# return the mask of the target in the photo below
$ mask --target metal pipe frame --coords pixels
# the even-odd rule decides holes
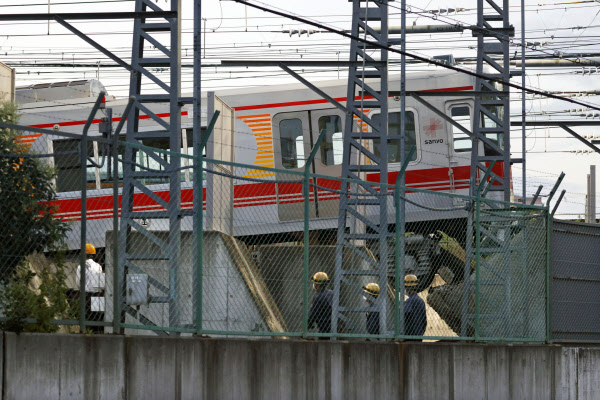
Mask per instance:
[[[203,327],[203,231],[203,143],[201,128],[201,60],[202,56],[201,37],[201,29],[202,11],[201,6],[202,0],[194,0],[193,56],[194,60],[193,65],[193,148],[194,154],[197,158],[194,159],[193,200],[193,208],[194,216],[193,233],[196,239],[196,244],[193,251],[195,266],[193,274],[195,301],[195,322],[196,334],[201,334]]]
[[[307,338],[309,326],[308,325],[308,300],[309,264],[309,256],[310,238],[309,234],[310,206],[310,169],[318,150],[326,135],[327,130],[323,129],[320,133],[318,138],[307,159],[304,168],[304,176],[302,189],[304,201],[304,220],[303,243],[303,310],[302,327],[303,337]]]
[[[86,328],[86,308],[87,303],[86,282],[87,265],[86,262],[87,226],[86,227],[87,216],[87,143],[88,132],[96,113],[100,106],[106,93],[101,92],[93,106],[84,127],[83,132],[80,138],[80,157],[81,179],[81,211],[80,246],[79,289],[80,293],[79,302],[79,323],[81,332],[85,332]]]
[[[405,291],[404,280],[405,273],[406,211],[406,188],[405,171],[416,148],[412,148],[410,154],[407,159],[405,150],[406,144],[405,138],[406,136],[406,36],[407,32],[406,21],[406,0],[401,0],[401,27],[400,31],[401,35],[400,41],[402,54],[401,55],[401,74],[400,89],[401,103],[400,146],[400,155],[403,168],[398,178],[396,189],[400,189],[397,213],[399,217],[395,228],[399,235],[399,241],[395,242],[395,256],[400,258],[395,266],[401,268],[398,272],[402,281],[401,298],[399,292],[398,297],[398,317],[401,321],[399,328],[403,329],[397,331],[395,335],[405,334],[404,305],[404,295]],[[400,285],[399,281],[396,285]]]

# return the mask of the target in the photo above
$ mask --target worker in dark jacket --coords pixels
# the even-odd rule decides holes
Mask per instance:
[[[312,278],[314,289],[317,293],[313,300],[310,311],[308,321],[308,328],[311,329],[314,324],[316,324],[320,333],[331,333],[331,327],[332,306],[333,298],[333,293],[330,289],[326,289],[326,286],[329,281],[328,275],[324,272],[317,272]]]
[[[404,304],[405,334],[411,336],[423,336],[426,330],[427,324],[426,310],[424,301],[418,296],[417,285],[418,287],[418,279],[413,273],[405,276],[405,283],[406,293],[408,297]],[[407,339],[411,341],[422,341],[422,339]]]
[[[380,286],[376,283],[369,283],[363,287],[364,292],[369,296],[363,296],[369,305],[370,309],[366,315],[366,325],[367,333],[373,335],[380,335],[380,320],[379,311],[376,310],[375,301],[379,295],[380,291]]]

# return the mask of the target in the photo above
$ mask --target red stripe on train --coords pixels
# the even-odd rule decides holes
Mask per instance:
[[[305,105],[324,104],[329,102],[325,99],[319,99],[317,100],[313,100],[290,102],[272,103],[257,105],[244,106],[232,107],[236,111],[241,111],[261,109],[270,108],[275,108],[292,106]],[[443,88],[424,90],[427,91],[463,91],[472,90],[474,86],[462,86],[460,87]],[[344,102],[348,99],[346,97],[333,98],[339,102]],[[365,96],[364,99],[372,99],[375,97],[369,96]],[[363,97],[357,96],[355,98],[357,101]]]
[[[71,126],[83,125],[88,122],[85,120],[81,120],[79,121],[72,121],[56,123],[48,123],[44,124],[30,125],[30,127],[37,128],[51,128],[57,125],[62,127]],[[166,118],[170,117],[170,113],[162,113],[156,115],[160,118]],[[144,120],[152,118],[147,115],[141,115],[138,120]],[[112,122],[117,122],[121,121],[122,117],[114,117]],[[91,124],[97,124],[101,122],[101,119],[94,119]],[[183,116],[187,116],[189,112],[184,111],[180,113]]]
[[[302,188],[300,183],[278,183],[269,182],[239,185],[234,185],[234,208],[277,204],[277,197],[279,193],[279,204],[303,203]],[[406,180],[407,185],[417,188],[425,188],[430,187],[435,191],[447,191],[452,189],[449,179],[447,168],[437,168],[425,170],[407,171]],[[89,197],[87,203],[88,219],[112,218],[113,197],[109,196]],[[81,210],[81,198],[57,200],[51,203],[56,206],[56,214],[71,214],[71,215],[58,216],[69,220],[80,220],[79,214]],[[134,198],[134,209],[147,208],[162,209],[160,204],[144,193],[135,193]],[[453,189],[464,189],[469,187],[464,181],[469,179],[470,166],[453,167],[455,181],[463,181],[455,185]],[[330,190],[340,191],[340,180],[322,178],[317,178],[317,185]],[[322,201],[339,200],[339,193],[332,192],[319,188],[318,193]],[[182,189],[181,198],[182,203],[189,204],[193,203],[193,189]],[[168,190],[153,192],[163,201],[168,202],[170,197]],[[388,181],[393,184],[399,172],[395,171],[389,174]],[[502,177],[502,165],[496,165],[493,171]],[[366,178],[371,182],[379,181],[377,174],[372,174]],[[119,210],[122,205],[122,196],[119,194]],[[203,192],[203,201],[206,202],[206,188]],[[311,190],[311,202],[314,201],[314,194]],[[191,209],[189,205],[183,208]]]

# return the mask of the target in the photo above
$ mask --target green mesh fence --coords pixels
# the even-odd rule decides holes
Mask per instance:
[[[26,240],[10,241],[10,229],[2,233],[0,253],[3,260],[1,312],[4,323],[30,324],[23,329],[35,329],[42,321],[66,331],[121,332],[139,334],[188,334],[325,338],[335,337],[408,340],[543,341],[547,339],[548,291],[548,210],[543,207],[527,206],[416,188],[370,183],[372,190],[360,189],[356,182],[304,172],[202,159],[202,174],[194,157],[150,147],[89,140],[87,156],[81,154],[79,141],[59,143],[52,154],[29,152],[24,160],[54,166],[48,184],[58,193],[35,203],[52,205],[51,220],[60,221],[55,242],[43,242],[31,226],[48,214],[38,211],[29,219],[21,220],[22,187],[2,185],[5,224],[25,233]],[[339,246],[339,207],[343,188],[348,186],[348,196],[382,200],[390,221],[384,241],[370,230],[368,221],[376,221],[382,210],[378,206],[364,205],[346,220],[345,231],[357,237]],[[133,210],[147,212],[143,218],[133,218],[126,232],[121,227],[123,168],[132,168],[138,182],[133,198]],[[181,159],[181,169],[158,178],[150,172],[162,171],[174,156]],[[86,243],[94,244],[97,254],[89,254],[85,274],[81,273]],[[171,198],[171,186],[177,180],[182,192],[178,202]],[[40,303],[54,306],[43,315],[34,311]],[[198,199],[194,204],[194,185],[203,198],[202,213]],[[18,159],[7,153],[0,157],[4,164]],[[134,157],[126,159],[128,145]],[[88,201],[81,201],[83,191]]]

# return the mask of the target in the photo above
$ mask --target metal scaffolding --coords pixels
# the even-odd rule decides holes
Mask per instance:
[[[477,25],[472,34],[477,37],[477,58],[473,128],[470,181],[470,195],[482,199],[488,208],[504,208],[507,203],[485,202],[486,198],[492,198],[491,193],[501,193],[500,199],[508,203],[511,198],[510,171],[511,163],[523,162],[523,159],[511,159],[510,136],[510,87],[497,81],[509,83],[511,75],[510,69],[509,40],[514,34],[514,29],[509,22],[509,0],[503,0],[501,6],[495,0],[477,0]],[[483,317],[471,310],[469,305],[475,289],[471,283],[472,261],[476,261],[479,268],[486,268],[493,272],[500,280],[490,283],[482,282],[483,287],[487,284],[502,287],[505,293],[503,305],[494,308],[495,312],[482,316],[487,319],[501,320],[510,318],[511,299],[510,258],[505,257],[501,266],[491,266],[481,260],[480,254],[474,251],[473,240],[480,242],[486,237],[505,250],[505,255],[509,252],[511,237],[506,227],[498,228],[496,232],[489,228],[485,229],[479,219],[480,212],[471,204],[468,216],[461,334],[465,335],[469,329],[480,322],[475,319]],[[474,303],[479,304],[480,299],[476,298]],[[491,58],[500,56],[501,60]],[[486,2],[490,8],[485,9]],[[496,81],[481,77],[488,77]]]
[[[181,292],[178,288],[182,279],[178,275],[181,251],[180,247],[181,219],[190,212],[181,209],[180,157],[172,156],[167,159],[147,149],[141,150],[160,165],[162,170],[136,170],[135,165],[135,151],[130,145],[125,149],[123,172],[123,195],[120,227],[118,271],[118,284],[115,289],[115,295],[120,297],[120,315],[114,315],[115,320],[120,319],[121,323],[125,323],[125,314],[138,315],[124,302],[125,278],[128,273],[141,270],[137,264],[146,260],[163,260],[169,264],[169,284],[165,296],[153,300],[156,302],[167,302],[169,307],[169,324],[173,327],[180,326],[180,314],[178,297]],[[127,142],[142,145],[144,139],[163,140],[168,141],[171,149],[181,149],[180,48],[180,20],[181,0],[170,0],[170,10],[177,15],[171,18],[152,18],[152,22],[147,22],[147,18],[136,19],[134,24],[130,86],[130,97],[135,97],[135,102],[128,116],[126,138]],[[147,196],[165,211],[136,211],[133,207],[133,197],[136,190]],[[158,252],[143,253],[130,244],[133,229],[157,245]],[[167,242],[145,227],[138,221],[147,219],[158,219],[168,224],[168,237]],[[170,192],[168,200],[161,198],[145,185],[145,179],[159,179],[168,183]],[[136,12],[162,12],[161,7],[150,0],[136,0],[135,8]],[[140,113],[144,113],[154,121],[159,129],[143,132],[139,130],[139,121]],[[151,111],[148,105],[159,102],[169,103],[169,118],[164,118]],[[169,81],[167,82],[151,72],[151,68],[169,68]],[[158,56],[147,56],[148,43],[158,51]]]
[[[388,1],[353,1],[353,6],[351,35],[375,42],[383,47],[372,49],[365,43],[352,40],[350,50],[350,62],[359,62],[349,67],[346,113],[344,129],[343,144],[342,179],[359,181],[364,180],[364,173],[379,173],[379,181],[385,185],[388,181],[388,142],[401,140],[401,136],[393,137],[388,134]],[[340,302],[344,291],[353,291],[362,296],[362,289],[349,278],[355,276],[374,276],[384,291],[387,287],[388,261],[388,232],[387,193],[377,192],[375,188],[366,184],[357,184],[349,185],[343,181],[341,188],[335,267],[332,324],[332,333],[338,333],[338,324],[341,319],[349,327],[350,320],[346,314],[352,312],[368,312],[367,307],[350,307]],[[364,259],[369,261],[370,270],[355,271],[344,267],[344,251],[345,247],[358,254]],[[374,303],[380,314],[381,333],[387,331],[387,296],[378,296]],[[377,260],[373,260],[365,251],[364,246],[356,246],[372,239],[378,243]],[[373,221],[366,218],[366,206],[375,206],[379,208],[379,221]],[[380,119],[376,121],[368,116],[366,110],[380,110]],[[374,30],[373,23],[379,26],[378,30]],[[374,148],[369,149],[368,142],[372,143]],[[349,223],[350,231],[345,230]],[[357,96],[359,89],[361,94]]]

